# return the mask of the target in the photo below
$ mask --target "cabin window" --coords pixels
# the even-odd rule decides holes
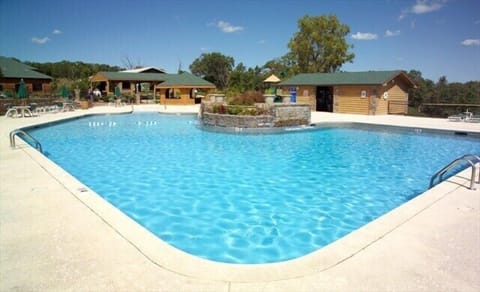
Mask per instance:
[[[36,83],[32,83],[32,90],[35,91],[42,91],[42,83],[38,83],[38,82]]]
[[[169,99],[181,99],[181,91],[179,89],[169,88],[166,92],[166,98]]]
[[[122,89],[125,90],[129,90],[131,89],[131,85],[130,82],[124,82],[126,81],[122,82]]]
[[[366,98],[367,96],[367,91],[366,90],[362,90],[361,93],[361,98]]]

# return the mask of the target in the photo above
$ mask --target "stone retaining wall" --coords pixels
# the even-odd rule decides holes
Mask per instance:
[[[257,128],[280,127],[287,127],[305,125],[311,124],[310,123],[311,114],[309,105],[305,104],[273,104],[268,106],[267,114],[258,116],[238,115],[234,115],[213,113],[205,111],[206,107],[202,105],[200,114],[200,118],[203,125],[221,127],[246,128]]]
[[[306,125],[310,124],[311,117],[311,113],[309,105],[305,104],[275,104],[272,109],[273,123],[274,127],[286,127],[293,126]]]

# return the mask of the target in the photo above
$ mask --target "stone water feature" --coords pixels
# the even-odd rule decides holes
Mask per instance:
[[[244,128],[271,128],[303,126],[310,124],[311,116],[310,108],[308,104],[284,103],[260,103],[253,106],[244,107],[240,106],[230,106],[223,103],[207,102],[203,102],[199,114],[200,119],[203,125],[217,127]]]

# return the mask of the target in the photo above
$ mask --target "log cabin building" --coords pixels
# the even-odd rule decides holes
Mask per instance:
[[[52,77],[39,72],[34,68],[28,65],[22,63],[12,58],[0,56],[0,91],[4,94],[14,95],[18,90],[20,82],[23,78],[26,86],[28,95],[35,95],[44,96],[51,93],[51,85]]]
[[[90,80],[92,86],[102,91],[102,95],[113,95],[114,89],[118,85],[121,89],[122,96],[140,96],[142,101],[149,102],[159,102],[163,104],[176,105],[193,105],[201,102],[201,98],[211,90],[215,89],[215,85],[195,75],[186,72],[179,74],[167,74],[162,70],[151,67],[115,72],[99,72],[92,76]]]
[[[291,95],[296,102],[309,104],[312,111],[322,111],[327,112],[372,115],[399,114],[408,114],[408,91],[415,86],[404,71],[367,71],[365,72],[310,73],[299,74],[278,84],[282,91]]]

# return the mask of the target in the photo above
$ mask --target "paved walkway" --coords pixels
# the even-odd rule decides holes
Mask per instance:
[[[89,110],[44,115],[35,118],[13,119],[0,117],[0,291],[187,291],[464,291],[480,291],[480,190],[472,191],[465,187],[470,171],[465,171],[338,241],[310,255],[288,262],[265,265],[234,265],[214,263],[192,257],[164,244],[36,151],[18,140],[16,149],[9,149],[8,133],[12,130],[26,125],[52,121],[72,116],[93,113],[130,111],[131,107],[96,107]],[[440,128],[480,133],[480,124],[455,123],[442,120],[392,116],[367,116],[312,113],[312,122],[333,121],[352,121],[429,128]],[[134,109],[173,112],[197,111],[197,107],[181,107],[139,106]]]

